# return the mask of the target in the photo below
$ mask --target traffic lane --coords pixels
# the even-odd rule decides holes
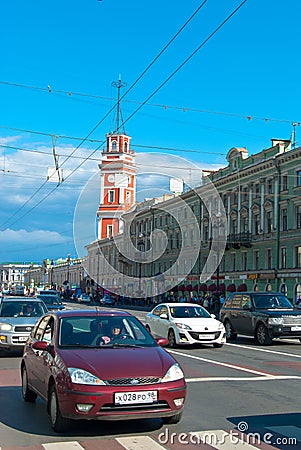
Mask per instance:
[[[301,357],[300,352],[290,351],[291,347],[285,346],[278,350],[278,347],[260,347],[227,343],[221,349],[216,349],[209,345],[197,345],[181,347],[174,349],[165,348],[172,353],[184,368],[188,365],[186,375],[195,376],[194,372],[199,370],[203,372],[204,376],[210,376],[219,375],[220,370],[229,371],[223,375],[233,374],[233,370],[242,373],[267,376],[276,376],[301,377]],[[198,362],[203,364],[198,369]],[[210,368],[211,365],[216,368]]]

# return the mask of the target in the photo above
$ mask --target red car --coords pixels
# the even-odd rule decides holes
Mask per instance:
[[[47,402],[47,411],[50,415],[52,428],[57,432],[64,432],[69,428],[73,419],[119,420],[149,418],[162,418],[164,423],[178,423],[181,418],[186,394],[186,383],[182,369],[173,357],[161,347],[168,344],[168,340],[163,338],[155,340],[136,317],[126,312],[96,309],[85,310],[67,310],[51,312],[40,319],[33,330],[25,346],[21,365],[22,387],[22,394],[25,401],[33,403],[38,395]]]

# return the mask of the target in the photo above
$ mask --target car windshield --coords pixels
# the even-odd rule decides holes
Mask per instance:
[[[41,298],[43,302],[47,305],[60,305],[62,304],[61,300],[53,295],[43,295],[39,298]]]
[[[266,295],[262,294],[264,295],[254,295],[254,299],[255,307],[261,309],[293,309],[293,306],[285,296],[281,294],[270,294]]]
[[[170,306],[170,313],[173,318],[209,318],[211,317],[207,310],[204,308],[200,306]]]
[[[152,347],[158,345],[139,320],[133,316],[96,316],[74,316],[60,319],[59,344],[62,347],[102,348],[135,347]]]
[[[19,301],[21,302],[15,301],[8,301],[1,304],[0,315],[2,317],[20,317],[24,316],[29,317],[39,317],[47,313],[45,306],[41,302]]]

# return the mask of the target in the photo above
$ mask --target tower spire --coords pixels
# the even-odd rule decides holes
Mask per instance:
[[[126,86],[126,83],[121,80],[121,76],[119,73],[119,80],[116,82],[112,82],[112,86],[117,88],[118,94],[117,104],[116,123],[116,128],[114,132],[114,133],[118,133],[120,132],[120,128],[122,128],[121,131],[124,134],[126,134],[121,110],[120,101],[120,90],[121,88]]]

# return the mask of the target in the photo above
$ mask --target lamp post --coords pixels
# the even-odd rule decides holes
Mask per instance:
[[[217,214],[214,222],[212,226],[213,230],[213,241],[214,243],[213,250],[215,250],[217,262],[216,272],[216,276],[217,294],[219,296],[220,271],[220,252],[221,246],[225,245],[224,244],[225,236],[225,225],[223,219],[219,216]]]

